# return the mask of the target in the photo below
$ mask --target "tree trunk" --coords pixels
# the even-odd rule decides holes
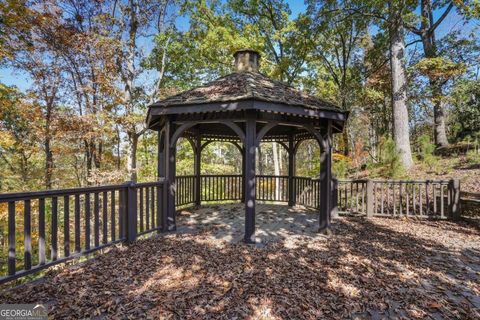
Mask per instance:
[[[128,134],[128,138],[129,142],[128,149],[127,171],[130,179],[130,181],[135,182],[137,181],[137,154],[138,140],[139,136],[134,132],[129,132]]]
[[[434,112],[434,137],[436,148],[448,146],[448,141],[446,133],[445,116],[444,107],[442,99],[443,95],[442,84],[440,80],[434,79],[430,79],[429,84],[432,97],[432,101]],[[433,12],[431,0],[421,0],[421,11],[422,21],[420,33],[425,57],[428,58],[434,58],[438,57],[436,42],[435,31],[432,27],[433,21]]]
[[[435,144],[437,148],[442,147],[448,146],[448,141],[446,133],[445,114],[443,101],[442,96],[443,95],[442,90],[442,86],[436,81],[430,81],[430,85],[432,93],[432,97],[434,108],[434,138]]]
[[[52,105],[48,104],[46,109],[45,126],[45,138],[44,142],[45,154],[45,186],[48,190],[52,188],[52,183],[53,161],[53,154],[51,150],[51,127],[52,109]]]
[[[402,162],[403,166],[407,169],[411,168],[413,164],[410,142],[407,103],[407,86],[405,64],[405,54],[404,31],[402,23],[392,23],[390,27],[390,49],[392,92],[393,126],[393,130],[394,140]]]
[[[51,150],[50,145],[51,141],[49,137],[46,137],[45,140],[44,144],[45,150],[45,187],[48,189],[52,189],[52,181],[53,161],[53,154]]]

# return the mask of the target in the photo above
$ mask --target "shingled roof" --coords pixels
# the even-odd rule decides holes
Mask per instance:
[[[341,111],[336,105],[314,96],[310,95],[281,82],[273,80],[258,72],[241,71],[243,72],[235,72],[203,85],[159,101],[153,104],[152,107],[163,107],[189,105],[198,105],[210,103],[227,102],[231,102],[250,99],[275,103],[304,107],[317,110],[322,110]]]

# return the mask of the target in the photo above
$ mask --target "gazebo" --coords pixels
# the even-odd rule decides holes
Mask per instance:
[[[208,144],[214,141],[232,142],[240,151],[243,157],[242,182],[242,199],[245,204],[245,229],[244,240],[247,244],[255,242],[256,173],[255,166],[256,149],[263,142],[279,142],[287,151],[289,156],[288,171],[288,205],[293,206],[295,202],[293,183],[296,150],[303,140],[314,139],[320,144],[320,159],[319,232],[329,232],[332,204],[332,134],[342,132],[348,114],[332,104],[296,89],[281,82],[272,80],[259,72],[260,54],[254,50],[246,49],[238,51],[234,54],[236,71],[209,83],[167,98],[150,105],[146,121],[149,128],[159,132],[158,143],[158,176],[164,178],[163,208],[162,223],[165,230],[176,230],[175,203],[176,181],[176,143],[180,137],[186,138],[191,144],[195,154],[194,187],[195,204],[200,205],[200,185],[201,151]]]

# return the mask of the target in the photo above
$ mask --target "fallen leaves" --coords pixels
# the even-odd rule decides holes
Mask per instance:
[[[241,244],[216,243],[215,234],[222,226],[188,234],[170,234],[139,241],[130,246],[118,247],[81,265],[52,272],[39,283],[32,283],[0,293],[0,301],[11,303],[47,302],[53,318],[89,318],[93,317],[118,319],[159,318],[193,319],[206,318],[242,319],[325,318],[426,318],[424,317],[478,319],[480,304],[480,236],[477,230],[461,223],[383,219],[342,218],[333,223],[334,235],[328,238],[291,229],[291,238],[270,243],[261,249]],[[284,245],[293,241],[295,246]],[[276,210],[283,207],[271,206]]]

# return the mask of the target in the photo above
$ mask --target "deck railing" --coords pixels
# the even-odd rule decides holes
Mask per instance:
[[[394,180],[339,180],[336,187],[337,191],[337,204],[339,212],[359,213],[369,216],[386,216],[391,217],[398,216],[432,218],[457,218],[460,212],[460,189],[458,180],[412,180],[408,181]]]
[[[0,283],[24,276],[50,266],[89,254],[119,242],[135,240],[137,236],[161,230],[164,189],[164,179],[154,182],[93,187],[35,192],[0,194],[0,212],[7,212],[7,219],[0,220]],[[341,180],[333,180],[332,207],[336,207],[339,213],[354,213],[369,216],[396,216],[446,218],[457,218],[460,213],[460,188],[457,180],[441,181]],[[200,193],[196,189],[198,185],[195,175],[175,177],[175,200],[177,207],[204,202],[242,201],[244,185],[242,175],[200,175]],[[312,178],[264,175],[257,175],[256,180],[256,194],[259,201],[291,203],[316,208],[320,206],[320,180]],[[295,201],[289,201],[290,194]]]
[[[0,279],[1,283],[36,272],[47,267],[79,257],[107,247],[122,241],[132,241],[138,236],[161,229],[160,204],[163,185],[163,181],[149,183],[127,184],[46,191],[0,194],[0,210],[8,212],[7,221],[2,221],[0,232],[2,247],[8,246],[8,255],[5,249],[1,251],[0,266],[4,274]]]

